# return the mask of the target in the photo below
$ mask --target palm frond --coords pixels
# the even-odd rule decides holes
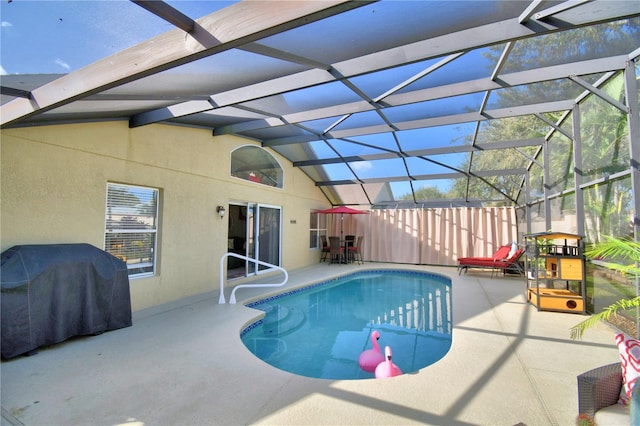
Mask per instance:
[[[637,267],[640,262],[640,242],[629,239],[620,239],[607,236],[603,236],[603,241],[592,248],[586,251],[585,255],[589,259],[610,259],[608,260],[622,259],[633,264],[626,267],[627,272],[635,275],[640,274],[640,268]],[[619,265],[619,262],[611,263],[607,265],[615,264]]]
[[[640,307],[640,296],[637,296],[632,299],[622,299],[605,308],[600,312],[581,322],[570,329],[570,338],[575,340],[581,338],[586,330],[601,321],[607,321],[613,315],[617,315],[618,310],[625,310]]]
[[[607,236],[603,236],[603,241],[585,252],[586,257],[592,260],[608,259],[608,262],[603,262],[602,265],[608,268],[637,278],[640,274],[640,242],[630,239],[621,239]],[[580,339],[586,330],[601,321],[607,321],[620,310],[626,310],[640,307],[640,295],[630,299],[622,299],[605,308],[600,312],[581,322],[570,329],[570,335],[571,339]]]
[[[635,264],[625,265],[617,263],[605,262],[597,263],[606,268],[632,277],[640,273],[639,268]]]

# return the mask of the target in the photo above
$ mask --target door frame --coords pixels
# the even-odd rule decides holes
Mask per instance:
[[[232,237],[229,232],[234,227],[233,221],[236,220],[234,216],[238,214],[236,210],[231,208],[233,206],[238,207],[240,210],[245,209],[245,227],[244,231],[245,249],[243,254],[249,258],[255,260],[259,260],[259,238],[260,220],[259,216],[260,208],[264,208],[275,209],[279,211],[278,230],[278,242],[277,240],[278,247],[277,266],[282,266],[282,227],[283,221],[282,210],[282,206],[255,202],[234,201],[229,203],[229,222],[227,232],[227,239]],[[244,261],[244,272],[243,277],[260,274],[264,272],[256,262],[251,260]],[[241,235],[233,235],[237,237]]]

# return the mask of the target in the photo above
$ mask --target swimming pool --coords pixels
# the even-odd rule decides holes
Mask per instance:
[[[393,349],[393,362],[405,373],[414,372],[438,361],[447,353],[451,345],[452,329],[451,306],[451,282],[449,278],[432,273],[392,270],[369,270],[355,273],[246,304],[246,306],[264,311],[266,316],[242,330],[241,337],[244,344],[255,356],[275,367],[302,376],[329,379],[362,379],[373,378],[374,374],[363,371],[357,362],[361,352],[372,347],[370,335],[376,329],[381,336],[378,342],[383,352],[386,345]]]

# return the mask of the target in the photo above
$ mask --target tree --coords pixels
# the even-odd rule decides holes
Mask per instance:
[[[435,200],[444,199],[448,196],[435,187],[424,187],[418,189],[414,191],[415,196],[415,200],[418,202],[426,200]],[[402,195],[399,199],[413,201],[412,193],[407,193],[409,194]]]
[[[548,125],[543,121],[533,116],[526,116],[522,117],[515,117],[498,120],[490,120],[484,123],[475,140],[475,144],[481,147],[484,143],[543,137],[548,130]],[[451,196],[460,198],[495,199],[499,196],[514,198],[523,182],[523,176],[517,175],[503,175],[480,178],[471,177],[467,182],[459,180],[454,183]],[[464,164],[459,167],[465,169],[467,164],[471,163],[471,173],[477,170],[499,170],[519,168],[524,168],[530,163],[534,156],[536,147],[527,147],[516,149],[512,148],[506,149],[482,151],[468,154]],[[469,144],[473,141],[469,140]]]
[[[581,107],[582,123],[583,170],[586,178],[595,179],[612,175],[629,168],[629,140],[626,114],[622,114],[619,110],[601,99],[593,97]],[[603,235],[625,236],[628,232],[628,220],[632,199],[630,178],[601,184],[584,192],[585,202],[585,226],[588,239],[594,243],[599,243]],[[623,100],[624,95],[622,75],[620,75],[605,86],[604,91],[614,99]]]
[[[524,39],[516,42],[501,73],[509,73],[614,54],[624,54],[637,48],[640,43],[640,17],[616,22],[558,32],[541,37]],[[567,79],[563,79],[503,89],[494,92],[490,101],[494,108],[505,108],[521,103],[525,97],[528,103],[542,102],[561,99],[575,99],[584,89]],[[546,123],[534,116],[525,116],[484,122],[475,140],[477,145],[487,142],[532,138],[545,136],[549,129]],[[481,179],[471,179],[467,184],[458,182],[454,186],[452,196],[485,199],[493,199],[500,192],[513,198],[524,182],[522,176],[499,176]],[[624,158],[624,153],[614,149],[622,146],[614,141],[620,141],[620,118],[600,115],[594,111],[583,118],[585,134],[592,136],[585,144],[603,151],[613,146],[613,152],[619,154],[618,158]],[[526,155],[533,157],[533,149],[505,149],[472,154],[458,167],[464,171],[470,163],[470,170],[495,170],[527,166]],[[572,155],[571,141],[560,135],[551,147],[555,150],[547,166],[552,174],[552,182],[544,182],[559,190],[570,188],[573,184]],[[505,47],[499,44],[489,49],[486,56],[491,64],[496,64]],[[556,123],[560,113],[546,115],[548,120]],[[592,84],[600,76],[582,76]],[[541,174],[542,170],[535,166],[530,172]],[[533,182],[542,182],[537,176],[531,176]],[[531,188],[540,192],[543,188]]]

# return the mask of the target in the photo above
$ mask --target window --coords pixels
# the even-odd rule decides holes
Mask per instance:
[[[243,179],[260,184],[279,188],[283,188],[283,171],[276,159],[268,151],[256,146],[243,146],[233,151],[231,155],[231,175],[235,177]]]
[[[149,276],[155,274],[155,263],[159,189],[119,184],[108,183],[107,188],[106,220],[105,235],[105,251],[125,261],[129,272],[129,277]]]
[[[310,249],[321,249],[323,245],[321,239],[321,235],[326,237],[327,233],[327,215],[312,212],[310,215]]]

